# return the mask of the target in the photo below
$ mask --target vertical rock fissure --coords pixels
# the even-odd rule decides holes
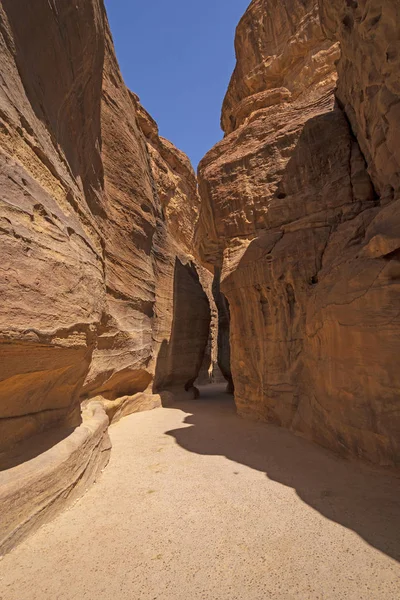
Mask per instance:
[[[231,354],[230,325],[230,313],[228,300],[221,291],[221,271],[219,267],[215,267],[214,276],[212,287],[213,296],[217,307],[218,315],[218,336],[217,341],[218,351],[217,358],[218,366],[224,378],[227,382],[227,393],[234,393],[234,385],[231,370],[230,358]]]

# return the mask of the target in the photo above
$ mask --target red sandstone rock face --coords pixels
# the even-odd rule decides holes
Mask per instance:
[[[102,189],[100,112],[101,107],[102,66],[104,59],[104,17],[99,2],[77,2],[74,11],[59,1],[58,21],[50,2],[30,4],[6,0],[1,6],[1,160],[1,284],[0,435],[2,447],[51,423],[68,417],[78,405],[79,392],[90,363],[96,324],[100,321],[105,300],[104,265],[100,232],[94,215]],[[60,35],[59,22],[63,24],[65,38]],[[34,22],[38,24],[35,36],[31,33]],[[80,78],[76,78],[75,69],[79,65]]]
[[[399,459],[398,378],[399,207],[398,80],[399,5],[391,0],[346,2],[317,0],[253,0],[238,28],[236,46],[238,61],[223,107],[222,122],[227,137],[206,156],[200,167],[201,219],[195,234],[199,208],[195,176],[186,157],[158,134],[157,126],[122,81],[101,0],[78,0],[74,3],[37,1],[31,6],[19,0],[2,0],[0,11],[1,84],[0,89],[1,234],[0,379],[0,450],[55,423],[76,424],[80,418],[80,402],[99,396],[112,418],[159,403],[153,390],[190,388],[199,372],[215,361],[218,337],[221,370],[231,378],[226,341],[228,306],[219,292],[219,272],[231,315],[232,369],[239,412],[293,429],[335,450],[382,464],[394,464]],[[194,238],[206,265],[215,272],[214,291],[222,321],[219,333],[211,277],[194,259]],[[336,106],[334,94],[339,41],[342,48]]]
[[[352,130],[353,118],[345,106],[353,106],[351,78],[359,76],[348,64],[359,45],[355,34],[347,34],[339,67],[339,93],[346,112],[335,104],[334,91],[336,76],[335,60],[339,57],[341,2],[321,2],[325,27],[337,33],[334,40],[326,41],[315,0],[277,2],[254,0],[239,25],[236,39],[237,65],[223,106],[222,123],[227,136],[200,163],[199,182],[203,206],[196,240],[205,264],[222,267],[222,289],[230,305],[232,366],[236,403],[241,414],[291,428],[336,451],[382,464],[395,464],[399,459],[398,392],[400,385],[397,362],[399,333],[398,300],[399,295],[397,204],[381,205],[389,201],[386,193],[388,180],[394,189],[397,170],[389,165],[380,185],[379,167],[364,150],[363,136],[356,140],[365,125],[365,116],[354,108],[360,124]],[[381,38],[363,32],[373,48],[369,52],[366,43],[357,52],[380,59],[381,40],[392,31],[386,21],[394,11],[383,9],[386,22]],[[380,98],[383,68],[380,83],[366,58],[359,69],[367,68],[362,80],[375,78]],[[393,130],[380,118],[389,140]],[[389,47],[394,39],[385,39]],[[389,84],[394,87],[394,73]]]
[[[223,106],[222,117],[222,126],[225,133],[230,133],[258,111],[298,97],[304,93],[318,97],[322,88],[327,86],[334,78],[333,62],[338,56],[338,48],[327,40],[321,29],[317,6],[315,0],[283,0],[277,3],[272,0],[253,0],[238,26],[235,43],[237,62]]]
[[[400,144],[397,132],[400,124],[400,82],[399,78],[400,58],[400,3],[396,0],[350,0],[346,2],[339,0],[319,0],[322,24],[324,31],[329,38],[340,41],[342,52],[338,67],[339,79],[337,96],[348,117],[361,149],[367,161],[372,180],[379,194],[382,203],[389,202],[398,197],[400,186]]]
[[[216,361],[218,328],[216,308],[212,293],[212,276],[204,267],[200,266],[193,255],[195,227],[199,216],[200,205],[195,174],[188,158],[167,140],[159,136],[157,125],[141,105],[137,97],[133,97],[137,110],[139,123],[146,139],[155,194],[161,207],[162,217],[154,241],[154,266],[156,274],[156,294],[155,317],[153,323],[155,377],[156,389],[174,388],[178,384],[187,388],[192,386],[202,365],[205,347],[209,346],[203,370],[207,372]]]
[[[79,423],[81,401],[96,396],[102,398],[111,416],[157,404],[159,397],[152,394],[155,372],[161,385],[189,387],[196,378],[209,334],[210,306],[202,285],[211,287],[211,277],[197,266],[190,250],[199,208],[195,177],[187,158],[159,135],[153,123],[148,131],[143,109],[125,86],[118,68],[102,0],[78,0],[74,3],[40,0],[29,6],[18,0],[2,0],[0,11],[1,92],[0,99],[1,222],[0,391],[0,450],[54,423]],[[168,366],[159,349],[168,347]],[[179,371],[170,366],[179,362]]]

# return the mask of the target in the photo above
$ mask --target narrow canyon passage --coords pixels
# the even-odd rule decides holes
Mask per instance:
[[[132,415],[112,426],[110,431],[113,447],[110,464],[96,483],[82,499],[2,559],[1,566],[0,598],[4,600],[83,599],[175,600],[179,599],[262,600],[268,598],[312,600],[368,599],[393,600],[397,598],[400,573],[399,508],[400,483],[381,473],[347,463],[282,429],[241,419],[236,416],[231,396],[223,393],[224,385],[202,386],[200,399]]]
[[[112,0],[0,0],[0,600],[400,600],[400,311],[400,0],[250,0],[235,33],[235,60],[214,80],[205,55],[216,65],[225,54],[222,29],[215,27],[219,50],[213,50],[211,36],[218,5],[224,23],[233,18],[233,3],[156,2],[143,25],[140,51],[115,52],[122,40],[106,14]],[[146,3],[120,3],[127,41],[137,40],[133,26]],[[219,130],[208,136],[214,83],[224,95]],[[179,29],[187,35],[194,23],[202,37],[189,34],[189,44],[179,42]],[[142,69],[152,89],[142,94],[138,69]],[[172,143],[158,107],[167,108]],[[189,144],[174,138],[182,129]],[[190,58],[194,50],[201,69]]]

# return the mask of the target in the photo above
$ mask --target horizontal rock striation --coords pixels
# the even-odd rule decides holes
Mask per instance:
[[[130,413],[160,406],[163,391],[196,393],[194,385],[201,368],[210,373],[216,360],[218,329],[211,274],[195,260],[193,247],[194,231],[200,208],[196,177],[187,157],[159,135],[157,125],[124,84],[118,65],[102,0],[78,0],[72,5],[60,0],[40,0],[28,6],[21,0],[2,0],[0,7],[0,271],[0,462],[4,468],[27,447],[26,464],[5,472],[1,484],[2,505],[9,513],[1,547],[6,550],[53,514],[59,498],[70,497],[69,489],[83,489],[79,482],[92,481],[108,460],[104,448],[107,427],[90,437],[84,419],[93,406],[102,406],[103,424]],[[49,429],[61,432],[74,428],[73,436],[61,443]],[[33,446],[40,453],[45,440],[53,440],[55,445],[30,461]],[[51,490],[42,501],[31,500],[43,484]]]
[[[102,0],[36,0],[0,0],[0,461],[5,470],[0,479],[0,499],[7,514],[1,534],[0,546],[5,552],[93,481],[109,459],[108,423],[132,412],[153,408],[185,391],[196,396],[195,380],[206,381],[223,374],[235,396],[239,414],[284,426],[346,456],[357,457],[382,465],[398,465],[400,457],[399,381],[400,189],[400,146],[397,135],[400,124],[400,6],[391,0],[253,0],[237,28],[236,43],[237,62],[222,109],[223,140],[201,161],[198,183],[188,158],[160,135],[156,124],[122,80]]]
[[[6,452],[15,444],[52,426],[77,427],[81,421],[81,404],[96,398],[102,402],[111,418],[160,404],[160,396],[155,393],[164,387],[191,388],[198,375],[209,340],[211,317],[216,340],[216,308],[211,294],[212,275],[197,263],[193,251],[193,238],[200,207],[195,175],[187,157],[159,135],[157,126],[122,81],[102,0],[77,0],[72,8],[67,2],[39,0],[28,7],[20,0],[3,0],[0,6],[0,50],[1,56],[0,123],[1,200],[0,209],[1,304],[0,309],[0,452]]]
[[[194,241],[195,227],[199,217],[200,205],[195,174],[188,158],[167,140],[159,135],[157,125],[141,105],[137,97],[132,96],[136,106],[139,124],[145,136],[156,199],[160,206],[161,216],[153,242],[153,264],[156,277],[155,296],[155,309],[152,329],[154,341],[153,364],[155,375],[154,386],[156,390],[180,388],[191,389],[202,367],[204,355],[207,354],[208,367],[210,371],[216,361],[218,326],[216,308],[212,293],[212,275],[199,264],[194,255]]]
[[[399,22],[398,9],[389,2],[381,2],[380,20],[370,2],[347,3],[309,0],[253,0],[237,29],[236,44],[237,64],[223,105],[222,124],[226,137],[205,156],[198,169],[202,208],[196,239],[204,264],[221,270],[221,289],[229,302],[232,370],[238,413],[286,427],[346,456],[354,456],[383,465],[398,464],[400,453],[398,393],[400,386],[397,358],[399,347],[399,288],[397,184],[398,170],[394,162],[376,159],[386,146],[395,157],[396,107],[395,40]],[[374,125],[382,130],[381,151],[367,135]],[[338,96],[336,100],[337,60],[339,76]],[[390,58],[383,60],[384,46]]]
[[[103,187],[100,126],[102,71],[104,59],[104,15],[99,1],[79,2],[73,11],[59,1],[56,6],[44,1],[26,6],[22,1],[6,0],[0,6],[0,43],[2,80],[0,94],[1,232],[0,383],[0,450],[56,422],[66,421],[76,424],[79,420],[79,395],[89,368],[97,327],[101,320],[106,294],[104,283],[104,262],[101,233],[95,217]]]
[[[41,434],[25,442],[8,457],[8,464],[0,465],[8,468],[0,473],[0,503],[2,514],[0,529],[0,556],[8,552],[24,539],[82,495],[85,491],[97,478],[108,462],[111,448],[111,444],[108,434],[109,421],[101,404],[97,402],[91,402],[83,412],[83,423],[73,431],[63,430]]]

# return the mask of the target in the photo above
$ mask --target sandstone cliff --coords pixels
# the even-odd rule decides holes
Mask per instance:
[[[195,176],[187,158],[159,135],[155,124],[123,82],[115,56],[102,0],[78,0],[73,7],[61,0],[27,3],[20,0],[2,0],[0,7],[1,84],[0,89],[1,264],[0,349],[0,451],[52,425],[79,425],[81,403],[95,397],[103,401],[111,417],[159,404],[161,398],[153,392],[167,387],[190,388],[197,377],[208,341],[211,312],[214,324],[216,311],[211,295],[211,275],[196,264],[192,250],[193,233],[199,210]]]
[[[236,44],[237,63],[223,106],[222,121],[225,137],[202,161],[198,170],[202,209],[196,238],[204,264],[222,270],[221,288],[229,303],[231,318],[231,351],[235,398],[240,414],[290,428],[335,451],[382,464],[397,464],[400,457],[399,389],[400,384],[397,360],[399,349],[399,212],[398,208],[399,146],[396,136],[400,118],[398,65],[399,11],[398,2],[354,2],[303,0],[253,0],[237,29]],[[334,91],[339,72],[337,99]]]
[[[157,125],[121,80],[102,0],[78,0],[72,8],[60,0],[26,5],[22,0],[2,0],[0,7],[0,158],[1,164],[0,451],[53,425],[76,426],[81,422],[81,405],[99,398],[111,418],[160,404],[160,391],[191,389],[199,373],[206,380],[216,361],[235,392],[240,413],[289,427],[333,449],[383,464],[394,464],[399,457],[398,386],[399,175],[400,149],[396,134],[399,123],[399,3],[388,0],[349,2],[318,0],[253,0],[238,27],[236,41],[237,64],[223,106],[222,123],[226,136],[205,158],[200,167],[201,215],[196,179],[187,157],[158,134]],[[214,278],[197,260],[195,246]]]

